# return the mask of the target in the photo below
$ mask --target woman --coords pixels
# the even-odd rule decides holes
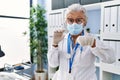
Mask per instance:
[[[64,37],[64,34],[63,36],[64,30],[58,30],[54,31],[52,48],[51,49],[48,53],[48,60],[49,64],[51,67],[55,67],[59,66],[59,70],[54,75],[52,80],[97,80],[95,72],[96,70],[94,63],[95,62],[95,58],[96,56],[100,58],[103,62],[107,63],[111,63],[115,62],[115,57],[113,52],[111,48],[108,47],[98,40],[94,38],[91,34],[85,33],[84,28],[87,22],[86,12],[84,8],[79,4],[73,4],[67,8],[66,17],[66,22],[67,26],[66,27],[68,31],[68,35],[67,33]]]

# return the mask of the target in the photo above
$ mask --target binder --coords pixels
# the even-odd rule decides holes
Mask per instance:
[[[114,51],[116,55],[116,41],[110,41],[110,46]]]
[[[62,13],[59,13],[58,16],[58,27],[62,26],[59,24],[61,23],[60,20],[60,14]]]
[[[53,18],[52,20],[53,16],[54,15],[50,14],[50,20],[49,18],[50,22],[50,28],[54,27],[53,26]]]
[[[106,46],[110,46],[110,41],[103,41],[103,42]]]
[[[54,24],[53,21],[54,23],[53,15],[51,14],[49,14],[50,18],[49,16],[49,26],[48,30],[49,29],[48,33],[50,34],[48,35],[53,35],[53,28]]]
[[[120,5],[118,8],[118,33],[120,33]]]
[[[49,32],[48,30],[49,35],[51,35],[51,31],[52,25],[52,18],[51,20],[52,16],[53,15],[49,14],[49,27],[48,28]]]
[[[110,24],[110,32],[117,32],[117,20],[118,14],[117,16],[118,12],[117,14],[118,10],[118,6],[114,6],[112,7],[111,8],[111,14],[110,19],[111,17],[110,21],[111,19]]]
[[[60,13],[59,16],[59,27],[62,27],[62,13]]]
[[[56,13],[56,19],[57,23],[56,21],[56,27],[59,28],[60,28],[59,23],[59,14],[61,13]]]
[[[52,19],[51,21],[52,15],[49,14],[49,26],[51,29],[52,25]]]
[[[55,16],[55,27],[58,28],[58,13],[56,13]]]
[[[108,8],[105,8],[104,13],[104,21],[103,19],[104,26],[103,24],[104,29],[104,31],[103,29],[104,33],[108,33],[110,29],[110,7],[106,7]]]
[[[117,55],[116,50],[116,41],[110,41],[110,47],[114,50],[115,56],[116,58],[116,53]],[[116,61],[115,63],[112,64],[116,65]]]
[[[51,14],[51,23],[53,29],[54,27],[54,16],[55,15]]]
[[[53,28],[56,28],[56,14],[53,14],[53,19],[52,17],[53,23]]]
[[[116,48],[116,66],[120,66],[120,40],[118,43],[117,41]]]
[[[63,15],[62,13],[60,16],[60,24],[62,28],[64,25],[65,18],[64,20]]]

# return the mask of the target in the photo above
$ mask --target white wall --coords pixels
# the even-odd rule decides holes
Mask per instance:
[[[29,38],[29,19],[26,18],[29,18],[29,13],[30,7],[29,0],[0,0],[0,41],[1,49],[5,52],[5,56],[0,58],[0,68],[2,68],[3,67],[5,63],[11,64],[11,65],[20,63],[24,61],[24,62],[29,61],[30,61],[30,55]],[[27,35],[22,34],[25,32],[27,32]],[[24,19],[25,18],[27,19]]]
[[[30,8],[28,7],[31,5],[27,5],[30,3],[29,0],[0,0],[0,15],[13,16],[21,17],[25,17],[29,18],[29,12]]]

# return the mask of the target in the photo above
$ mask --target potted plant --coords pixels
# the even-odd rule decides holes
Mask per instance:
[[[39,75],[43,75],[43,72],[45,75],[44,71],[45,72],[43,68],[44,63],[48,62],[47,61],[47,52],[48,48],[47,39],[47,21],[45,19],[45,12],[46,12],[44,8],[43,8],[39,5],[31,7],[30,12],[30,28],[29,26],[30,30],[30,45],[31,57],[33,63],[34,61],[37,65],[36,74],[35,72],[35,78],[36,78],[35,80],[46,80]],[[38,74],[38,78],[37,78],[36,77]]]

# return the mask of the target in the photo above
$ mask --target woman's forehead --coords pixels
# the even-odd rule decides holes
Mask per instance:
[[[85,15],[84,14],[82,11],[72,11],[67,14],[67,18],[78,18],[79,17],[80,18],[84,18]]]

